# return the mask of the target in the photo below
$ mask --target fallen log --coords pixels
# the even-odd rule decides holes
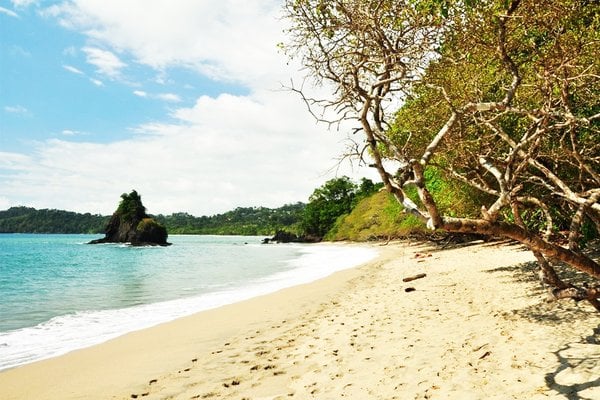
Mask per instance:
[[[402,280],[404,282],[408,282],[419,279],[426,277],[426,275],[425,273],[421,273],[416,275],[407,277]]]

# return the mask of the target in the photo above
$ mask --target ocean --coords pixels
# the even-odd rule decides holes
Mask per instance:
[[[0,370],[6,369],[67,353],[73,350],[97,344],[126,333],[152,326],[201,311],[240,301],[288,287],[313,281],[339,271],[364,263],[375,257],[377,253],[374,248],[328,244],[260,244],[263,237],[174,235],[169,236],[172,247],[135,247],[119,244],[86,245],[99,235],[0,234]]]

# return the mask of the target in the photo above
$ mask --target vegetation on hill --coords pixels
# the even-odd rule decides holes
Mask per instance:
[[[231,235],[272,235],[277,229],[285,229],[299,234],[299,223],[305,204],[301,203],[296,203],[273,209],[262,207],[251,207],[239,208],[222,214],[198,217],[185,213],[175,213],[171,215],[157,215],[153,217],[157,222],[166,227],[170,234],[208,234]],[[48,209],[37,210],[29,207],[13,207],[4,211],[0,211],[0,233],[79,233],[96,234],[103,233],[110,219],[110,216],[95,215]],[[132,211],[133,216],[137,211],[131,210],[127,211],[128,205],[122,204],[124,213],[128,215]]]
[[[600,3],[587,1],[515,0],[468,1],[442,0],[383,0],[378,2],[357,0],[285,0],[285,16],[289,24],[289,42],[282,45],[289,55],[300,60],[310,80],[329,89],[322,98],[296,87],[313,115],[336,126],[353,123],[355,146],[347,156],[355,156],[377,169],[386,189],[414,216],[419,217],[431,230],[507,237],[529,247],[538,262],[542,281],[554,299],[586,300],[600,312],[600,263],[584,248],[587,240],[600,234],[600,66],[599,57]],[[588,285],[558,275],[560,262],[591,277],[595,283]],[[470,193],[465,209],[453,196],[463,190]],[[447,188],[433,193],[438,182]]]
[[[302,233],[307,236],[323,238],[334,225],[337,219],[341,216],[350,213],[356,204],[362,199],[371,195],[379,189],[382,185],[376,185],[369,179],[363,178],[360,185],[354,184],[348,177],[344,176],[339,178],[335,178],[328,181],[322,186],[316,189],[310,197],[309,201],[302,215],[301,226]]]
[[[176,213],[166,216],[157,214],[156,220],[165,225],[171,234],[204,234],[227,235],[272,235],[277,229],[284,229],[294,232],[299,232],[299,222],[305,207],[304,203],[287,204],[279,208],[253,207],[240,207],[222,214],[211,216],[196,217],[186,213]]]
[[[153,218],[147,215],[140,196],[134,189],[130,194],[124,193],[121,196],[121,200],[116,211],[114,212],[105,228],[105,237],[88,242],[91,244],[108,243],[130,243],[136,246],[156,245],[167,246],[171,244],[167,242],[168,234],[167,229]]]
[[[403,212],[403,207],[388,194],[381,192],[382,184],[363,178],[358,184],[344,176],[330,180],[313,192],[307,204],[298,202],[277,208],[255,207],[240,207],[218,215],[197,217],[186,213],[147,216],[138,194],[124,194],[116,211],[126,220],[138,218],[138,229],[149,229],[149,217],[166,228],[170,234],[258,235],[270,236],[279,231],[284,231],[301,238],[306,237],[313,239],[362,241],[383,238],[405,237],[423,231],[423,225],[415,218]],[[0,233],[104,233],[111,217],[106,216],[76,213],[68,211],[14,207],[0,213]],[[472,213],[477,211],[470,202],[468,194],[463,188],[439,178],[432,180],[431,193],[450,209],[463,210],[470,206]],[[418,202],[418,195],[414,192],[411,197]]]
[[[258,235],[269,236],[279,231],[285,231],[298,236],[307,236],[321,238],[326,234],[340,216],[348,214],[359,201],[377,191],[381,186],[368,179],[362,179],[360,183],[354,183],[347,177],[333,178],[314,191],[308,204],[302,203],[288,204],[278,208],[254,207],[240,207],[218,215],[197,217],[186,213],[176,213],[169,215],[147,215],[138,193],[123,194],[116,212],[124,221],[139,220],[140,228],[149,229],[147,218],[151,217],[159,224],[165,227],[170,234]],[[110,219],[108,216],[95,215],[48,209],[39,210],[25,207],[14,207],[0,213],[0,233],[104,233]]]
[[[340,240],[363,241],[406,237],[417,232],[423,232],[425,228],[424,224],[413,216],[403,213],[403,208],[387,191],[380,191],[370,196],[361,199],[349,214],[342,215],[325,236],[325,240],[339,241]]]
[[[109,217],[96,214],[94,215],[87,213],[83,214],[67,211],[51,209],[46,209],[36,210],[35,208],[23,207],[13,207],[4,211],[0,211],[0,233],[80,233],[95,234],[102,233],[109,219]]]

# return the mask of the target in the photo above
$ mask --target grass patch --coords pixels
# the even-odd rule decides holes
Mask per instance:
[[[339,217],[334,226],[328,233],[324,240],[338,241],[340,240],[363,241],[392,238],[407,237],[414,233],[425,231],[425,227],[416,217],[404,213],[402,205],[397,202],[394,197],[385,191],[380,191],[369,197],[362,199],[354,208],[350,214]]]

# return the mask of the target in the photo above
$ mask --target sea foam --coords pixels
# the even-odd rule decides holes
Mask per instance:
[[[215,291],[196,296],[119,309],[96,311],[83,311],[55,317],[38,325],[0,333],[0,371],[25,364],[61,355],[72,351],[104,342],[127,333],[150,327],[198,312],[241,301],[289,287],[317,280],[338,271],[354,267],[369,261],[377,255],[377,251],[370,247],[326,245],[300,246],[300,256],[287,261],[291,268],[235,287],[215,287]]]

